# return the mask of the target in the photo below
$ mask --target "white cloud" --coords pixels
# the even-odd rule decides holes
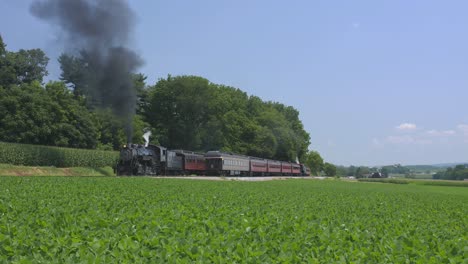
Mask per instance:
[[[445,136],[452,136],[456,134],[456,131],[452,130],[440,130],[442,131],[434,130],[429,130],[425,132],[427,135],[440,137]]]
[[[371,142],[373,147],[385,147],[410,145],[414,146],[419,145],[428,145],[447,146],[447,144],[453,144],[456,142],[461,142],[468,143],[468,124],[460,124],[453,129],[441,130],[434,129],[428,130],[423,130],[412,123],[403,123],[395,128],[401,133],[387,136],[383,138],[372,138]]]
[[[415,124],[411,123],[403,123],[396,127],[397,130],[404,131],[412,131],[417,129],[417,126]]]

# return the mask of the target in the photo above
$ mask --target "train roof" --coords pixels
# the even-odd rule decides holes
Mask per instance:
[[[295,162],[274,160],[250,156],[249,156],[227,152],[217,151],[208,151],[205,155],[205,157],[212,158],[228,158],[226,157],[235,158],[239,158],[252,160],[262,162],[267,162],[284,163],[288,163],[292,165],[298,165],[298,166],[302,165]]]
[[[179,154],[188,155],[199,155],[204,156],[205,154],[203,153],[191,151],[178,149],[176,150],[170,150]]]
[[[219,157],[223,158],[227,157],[234,158],[249,159],[249,157],[243,155],[230,153],[218,151],[208,151],[205,155],[205,157]]]
[[[267,162],[268,160],[269,159],[261,158],[257,157],[249,156],[251,160],[260,161],[262,161]]]

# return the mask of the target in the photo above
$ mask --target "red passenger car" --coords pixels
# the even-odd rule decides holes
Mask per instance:
[[[294,164],[293,162],[292,167],[292,174],[295,175],[301,175],[301,165],[299,164]]]
[[[268,174],[271,175],[281,175],[281,162],[279,161],[272,160],[268,160]]]
[[[281,171],[282,175],[291,175],[292,171],[292,164],[289,162],[281,162]]]
[[[182,156],[183,158],[183,170],[185,174],[191,174],[202,175],[205,173],[206,169],[206,164],[204,154],[189,151],[181,150],[176,150],[173,152],[176,152],[178,156]]]
[[[250,160],[250,168],[251,176],[263,176],[267,174],[268,170],[267,164],[267,160],[256,158],[251,157]]]

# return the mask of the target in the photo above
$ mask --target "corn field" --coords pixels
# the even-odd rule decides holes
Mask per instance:
[[[113,166],[116,164],[118,157],[118,152],[114,151],[105,151],[67,148],[35,145],[11,143],[0,142],[0,163],[29,166],[44,166],[67,167],[98,167]]]

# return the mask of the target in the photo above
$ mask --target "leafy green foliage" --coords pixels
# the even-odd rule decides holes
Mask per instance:
[[[324,164],[323,158],[320,155],[317,151],[310,151],[306,154],[305,158],[304,163],[310,168],[312,175],[317,175],[322,171]]]
[[[8,143],[0,142],[0,163],[30,166],[44,166],[67,167],[92,167],[96,168],[109,166],[111,167],[116,164],[118,157],[118,152],[64,148],[44,146],[20,144]]]
[[[7,88],[0,87],[0,141],[37,144],[83,148],[94,148],[97,143],[97,132],[93,120],[92,114],[74,98],[70,91],[60,82],[48,83],[44,89],[37,81],[30,84],[23,84],[19,86],[11,86]]]
[[[87,90],[85,77],[86,75],[86,62],[80,57],[76,57],[65,54],[62,54],[58,59],[62,71],[61,74],[60,79],[68,85],[72,90],[75,96],[81,96],[85,95]]]
[[[433,175],[433,179],[455,180],[461,180],[468,179],[468,165],[458,165],[453,168],[449,168],[448,167],[446,171],[437,172],[437,173]]]
[[[326,176],[336,176],[337,174],[337,170],[336,166],[330,163],[325,162],[323,166],[323,170],[324,170]]]
[[[48,74],[47,69],[46,69],[49,59],[42,50],[36,49],[26,50],[22,49],[16,52],[7,51],[5,44],[0,35],[0,86],[7,87],[11,85],[27,83],[31,83],[34,81],[42,82],[44,77]]]
[[[467,258],[468,226],[468,193],[460,188],[411,185],[396,185],[304,180],[261,182],[218,182],[140,178],[59,178],[4,177],[0,182],[0,262],[77,263],[85,262],[96,263],[313,263],[462,263]]]
[[[408,167],[400,165],[401,164],[398,164],[394,165],[386,166],[382,167],[382,170],[384,170],[388,173],[386,174],[408,174],[410,173],[410,169]]]
[[[3,57],[5,55],[6,51],[6,45],[3,40],[2,36],[0,34],[0,57]]]

